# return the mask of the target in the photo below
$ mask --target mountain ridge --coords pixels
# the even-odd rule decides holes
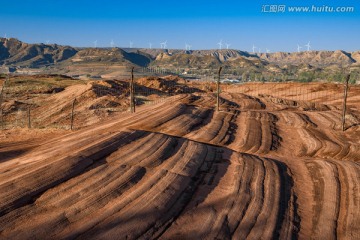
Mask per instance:
[[[360,65],[360,51],[348,52],[342,50],[330,51],[279,52],[269,53],[252,53],[244,51],[231,49],[214,50],[191,50],[169,49],[124,48],[80,48],[55,44],[32,44],[26,43],[14,38],[0,38],[0,65],[7,67],[24,68],[40,68],[53,65],[92,64],[97,63],[102,64],[117,64],[127,67],[151,67],[174,68],[194,68],[198,69],[205,68],[216,68],[220,66],[227,68],[258,68],[283,69],[289,66],[299,66],[308,65],[312,68],[323,68],[339,69]]]

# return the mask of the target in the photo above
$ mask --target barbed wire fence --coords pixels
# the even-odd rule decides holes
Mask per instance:
[[[252,96],[259,97],[270,98],[268,99],[275,98],[280,100],[291,100],[295,102],[294,104],[301,102],[305,102],[320,103],[324,105],[330,104],[335,105],[342,103],[343,97],[343,84],[326,84],[326,86],[319,86],[319,83],[289,83],[291,82],[283,83],[266,83],[247,83],[239,85],[235,85],[223,84],[222,88],[224,92],[235,93],[240,93]]]
[[[175,101],[170,97],[182,94],[206,94],[210,93],[217,97],[224,93],[231,94],[242,94],[256,98],[261,98],[280,105],[297,107],[302,106],[307,110],[317,109],[330,110],[344,110],[344,84],[334,83],[317,83],[283,82],[272,83],[264,82],[254,82],[241,79],[231,79],[215,70],[210,74],[197,75],[193,74],[188,75],[184,70],[171,71],[163,68],[153,67],[146,67],[125,71],[114,80],[93,80],[86,82],[83,90],[76,93],[64,95],[66,97],[58,98],[55,90],[45,97],[38,93],[37,88],[25,81],[18,81],[14,78],[7,77],[0,88],[0,125],[2,129],[17,128],[57,128],[73,130],[102,120],[120,113],[131,111],[131,101],[135,106],[155,104],[167,101]],[[346,112],[350,112],[355,107],[350,104]],[[134,85],[131,88],[131,79],[133,75]],[[353,95],[351,86],[348,95]],[[217,88],[217,80],[219,84],[219,92]],[[129,98],[133,92],[133,99]]]

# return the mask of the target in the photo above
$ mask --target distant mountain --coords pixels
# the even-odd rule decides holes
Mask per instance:
[[[347,66],[357,62],[357,60],[353,58],[352,54],[344,51],[336,50],[338,51],[308,51],[304,52],[286,53],[282,52],[257,54],[260,58],[270,62],[282,65],[290,64],[297,65],[304,64],[308,64],[319,67],[325,67],[330,65]],[[359,54],[357,59],[360,60]]]
[[[360,64],[360,51],[355,51],[357,52],[353,52],[351,55],[352,59],[356,61],[356,62]]]
[[[267,53],[252,53],[236,50],[227,49],[219,50],[186,50],[160,49],[143,49],[129,48],[125,49],[115,48],[76,48],[69,46],[63,46],[55,44],[31,44],[25,43],[13,38],[8,39],[0,38],[0,65],[18,68],[24,67],[35,68],[41,68],[50,65],[64,69],[64,66],[78,64],[115,64],[118,66],[137,66],[141,67],[152,66],[167,68],[211,69],[221,66],[228,68],[262,71],[268,71],[273,73],[290,70],[295,67],[304,71],[312,70],[313,68],[330,69],[339,69],[350,66],[360,66],[360,51],[349,53],[341,50],[333,51],[309,51],[290,53],[285,52]]]
[[[315,51],[288,53],[284,52],[268,53],[257,53],[253,54],[246,52],[234,50],[200,50],[196,51],[183,51],[170,53],[168,52],[162,52],[158,54],[155,60],[152,64],[159,65],[181,67],[179,66],[187,67],[191,66],[195,68],[199,66],[209,67],[222,64],[229,65],[236,67],[250,67],[256,65],[261,65],[265,66],[268,64],[274,64],[279,66],[309,64],[316,67],[326,67],[334,65],[341,67],[345,67],[360,62],[360,52],[348,53],[344,51],[336,50],[338,51]]]
[[[127,52],[121,49],[117,48],[110,49],[106,48],[75,48],[68,46],[63,46],[55,44],[28,44],[20,41],[14,38],[7,39],[5,38],[0,38],[0,65],[14,66],[35,68],[62,63],[73,63],[80,62],[84,63],[101,62],[115,62],[126,65],[147,66],[154,58],[150,55],[139,51],[133,52]]]
[[[86,63],[96,62],[97,63],[107,62],[110,63],[114,62],[119,63],[124,65],[128,65],[147,66],[153,59],[150,54],[143,53],[139,51],[135,52],[127,52],[119,48],[114,48],[110,49],[104,48],[87,48],[77,52],[73,57],[72,57],[67,61]]]
[[[8,39],[0,38],[0,65],[25,65],[31,67],[36,67],[63,61],[72,57],[78,52],[74,48],[67,46],[62,46],[54,44],[49,45],[41,44],[29,44],[25,43],[13,38]]]
[[[238,68],[254,69],[267,67],[266,66],[270,64],[256,56],[253,56],[245,52],[233,50],[196,50],[198,51],[193,51],[165,52],[160,53],[156,58],[150,65],[168,68],[173,68],[212,69],[217,68],[221,66],[225,69]]]

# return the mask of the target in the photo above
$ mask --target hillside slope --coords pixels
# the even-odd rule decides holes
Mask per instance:
[[[51,139],[23,151],[20,155],[0,161],[0,238],[9,239],[49,238],[60,239],[300,239],[360,239],[360,203],[360,136],[360,127],[353,122],[346,132],[340,131],[341,111],[334,107],[315,106],[309,112],[299,104],[262,97],[258,98],[243,94],[223,93],[221,97],[221,112],[213,111],[216,99],[213,94],[194,93],[190,94],[181,94],[157,105],[139,107],[136,114],[124,113],[118,117],[66,135]],[[3,146],[2,151],[14,148],[16,143]],[[354,116],[360,117],[358,110]]]
[[[13,38],[8,39],[0,38],[0,65],[4,64],[7,65],[26,65],[32,67],[36,67],[50,64],[63,61],[72,57],[78,52],[73,48],[68,46],[61,46],[54,44],[49,45],[41,44],[29,44],[25,43]]]

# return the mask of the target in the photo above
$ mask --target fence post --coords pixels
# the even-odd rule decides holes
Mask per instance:
[[[28,129],[32,128],[31,127],[31,106],[28,106],[27,117],[28,115],[28,123],[27,126],[28,124]]]
[[[222,67],[220,67],[218,72],[217,87],[217,111],[220,111],[220,80]]]
[[[134,90],[134,78],[133,71],[134,73],[134,68],[133,66],[131,70],[131,74],[130,91],[130,109],[131,113],[134,113],[135,111],[135,107]]]
[[[0,117],[1,125],[1,129],[5,129],[5,125],[3,115],[3,110],[0,106]]]
[[[4,129],[3,114],[3,110],[1,105],[2,105],[3,98],[5,86],[7,81],[9,77],[7,74],[7,77],[4,82],[0,92],[0,116],[1,124],[1,128]]]
[[[348,74],[345,81],[344,86],[344,94],[343,105],[342,122],[342,131],[345,131],[345,123],[346,111],[346,107],[348,91],[348,85],[350,77],[350,74]]]
[[[76,97],[73,101],[72,106],[71,119],[71,123],[70,130],[73,130],[74,118],[74,111],[76,99]]]
[[[8,74],[2,86],[0,93],[0,109],[2,104],[3,100],[3,97],[6,85],[9,80],[9,76]]]

